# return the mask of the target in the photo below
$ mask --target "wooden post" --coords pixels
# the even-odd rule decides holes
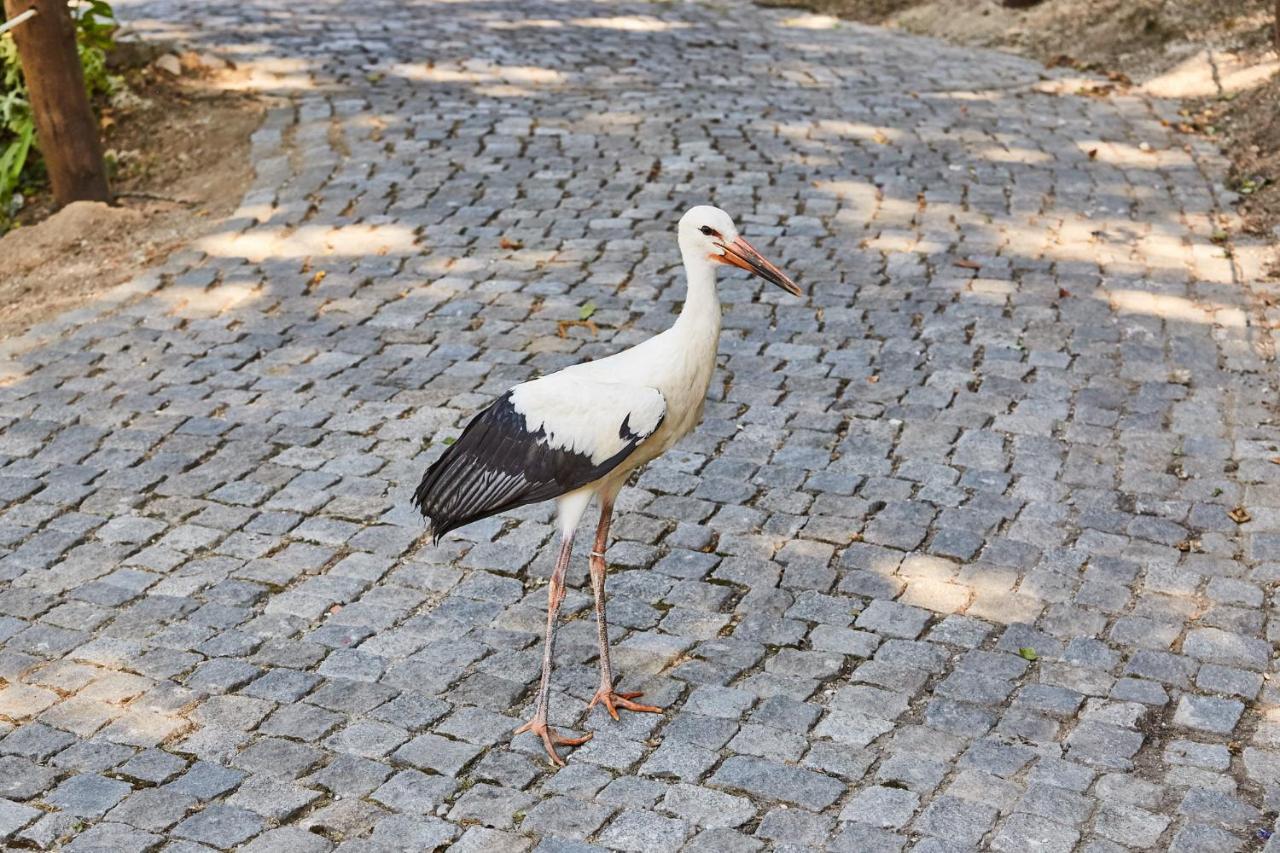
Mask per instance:
[[[4,0],[6,17],[11,19],[33,7],[39,13],[10,32],[18,50],[34,116],[39,147],[49,174],[55,199],[59,206],[78,200],[111,201],[98,127],[89,103],[76,45],[75,29],[65,0]]]

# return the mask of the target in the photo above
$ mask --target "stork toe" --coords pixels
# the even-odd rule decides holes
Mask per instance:
[[[535,718],[515,730],[514,734],[518,735],[527,732],[534,732],[540,736],[547,752],[553,763],[561,767],[565,766],[565,762],[556,751],[555,746],[559,745],[570,746],[577,746],[587,742],[593,737],[593,732],[581,737],[567,737],[559,734],[544,721]]]
[[[618,707],[636,712],[655,713],[662,713],[664,709],[657,706],[642,704],[630,701],[643,695],[643,691],[625,692],[616,692],[610,689],[600,688],[589,704],[588,710],[598,704],[602,704],[606,710],[614,720],[618,720],[619,716],[617,712]]]

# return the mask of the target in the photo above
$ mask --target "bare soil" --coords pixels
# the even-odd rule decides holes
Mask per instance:
[[[1264,50],[1270,46],[1274,24],[1275,0],[1045,0],[1024,9],[1008,9],[996,0],[761,0],[763,5],[793,6],[969,45],[998,48],[1040,59],[1045,62],[1064,61],[1105,71],[1121,71],[1136,79],[1153,77],[1206,47],[1222,50]]]
[[[1275,76],[1275,0],[1045,0],[1021,9],[1006,8],[997,0],[757,0],[763,5],[793,7],[940,38],[960,44],[1001,49],[1035,58],[1051,66],[1068,66],[1109,75],[1117,91],[1136,84],[1155,95],[1186,98],[1186,130],[1216,139],[1233,162],[1231,186],[1241,193],[1246,232],[1272,238],[1280,237],[1280,77]]]
[[[215,75],[176,79],[150,66],[127,73],[130,96],[102,112],[104,146],[116,170],[110,185],[119,198],[116,206],[79,202],[57,212],[47,192],[30,200],[18,217],[18,226],[0,238],[0,340],[25,333],[30,327],[90,301],[208,231],[236,207],[253,178],[248,139],[261,122],[264,106],[252,96],[220,90]]]
[[[1215,115],[1230,143],[1228,148],[1233,164],[1230,178],[1233,188],[1243,196],[1239,209],[1245,219],[1245,228],[1248,232],[1280,242],[1280,79],[1272,78],[1268,84],[1242,92]]]

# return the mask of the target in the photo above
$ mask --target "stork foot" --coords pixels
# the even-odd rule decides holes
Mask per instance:
[[[590,733],[581,737],[566,737],[559,734],[548,725],[546,721],[536,717],[515,730],[514,735],[518,735],[526,732],[534,732],[540,736],[548,754],[554,764],[561,767],[565,766],[564,760],[560,757],[555,748],[556,745],[575,746],[580,745],[590,740],[594,734]]]
[[[598,704],[602,704],[606,710],[615,721],[619,719],[617,707],[637,712],[656,713],[662,713],[663,709],[657,706],[640,704],[630,701],[643,695],[641,691],[617,693],[610,688],[601,687],[588,705],[588,710]]]

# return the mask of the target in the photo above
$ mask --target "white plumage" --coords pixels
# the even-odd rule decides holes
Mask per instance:
[[[588,377],[585,372],[568,369],[518,385],[511,389],[511,401],[516,412],[524,416],[526,429],[533,433],[543,431],[549,445],[587,456],[594,465],[598,465],[626,448],[623,426],[631,433],[649,435],[657,428],[667,410],[665,399],[656,388],[614,381],[602,381]]]
[[[798,296],[799,287],[741,237],[728,214],[714,207],[701,206],[690,209],[679,222],[678,238],[687,278],[687,298],[673,327],[630,349],[517,385],[473,419],[459,439],[428,469],[414,497],[437,538],[455,527],[525,504],[555,498],[561,538],[560,552],[550,581],[547,632],[536,716],[520,730],[539,733],[553,762],[562,763],[553,746],[580,743],[587,738],[562,738],[546,724],[554,631],[575,529],[593,497],[600,503],[600,518],[590,564],[600,647],[601,685],[591,704],[602,703],[616,720],[616,707],[656,712],[661,709],[631,702],[639,693],[615,693],[609,656],[604,600],[605,552],[614,499],[632,471],[669,449],[698,424],[714,368],[722,315],[715,286],[717,266],[726,264],[748,270]]]

